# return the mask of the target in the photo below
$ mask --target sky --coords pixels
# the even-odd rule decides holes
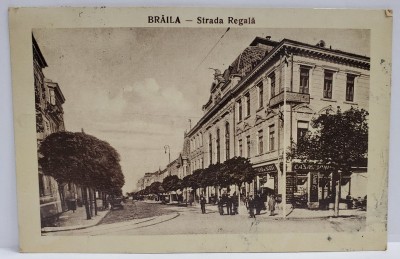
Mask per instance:
[[[108,142],[119,152],[126,183],[122,191],[127,192],[135,191],[137,180],[146,173],[165,168],[168,163],[168,156],[163,149],[165,145],[170,145],[171,161],[177,158],[183,147],[184,132],[189,130],[189,118],[195,124],[203,116],[202,107],[208,100],[214,72],[208,68],[218,68],[223,72],[251,42],[257,36],[263,37],[270,36],[272,40],[279,41],[285,38],[313,44],[323,40],[332,48],[368,56],[370,51],[369,30],[315,29],[265,29],[231,28],[220,41],[227,28],[86,28],[84,29],[34,29],[33,33],[48,65],[43,71],[46,77],[58,83],[65,97],[64,116],[66,130],[74,132],[83,130],[87,133]]]

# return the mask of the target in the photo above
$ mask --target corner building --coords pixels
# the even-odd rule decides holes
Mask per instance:
[[[295,141],[310,128],[312,118],[327,112],[336,112],[338,106],[343,111],[353,106],[368,110],[369,94],[369,79],[370,61],[368,57],[333,49],[322,41],[312,45],[287,39],[277,42],[267,38],[256,37],[223,73],[215,68],[214,79],[211,86],[209,100],[203,107],[204,115],[198,122],[185,136],[190,145],[188,157],[190,173],[199,168],[207,168],[210,164],[221,163],[235,156],[249,157],[258,174],[251,184],[244,184],[240,194],[273,193],[284,198],[291,203],[295,195],[305,197],[309,209],[318,205],[320,200],[326,198],[332,191],[332,173],[323,165],[313,168],[299,162],[286,162],[284,154],[289,146],[291,139]],[[359,165],[348,179],[341,179],[342,195],[364,196],[366,192],[366,165]]]

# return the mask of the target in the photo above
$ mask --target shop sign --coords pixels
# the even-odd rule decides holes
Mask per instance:
[[[292,166],[294,171],[331,171],[335,170],[335,167],[332,165],[322,164],[304,163],[293,163],[293,165]]]
[[[270,164],[268,165],[267,165],[259,167],[254,168],[257,173],[260,174],[274,173],[277,172],[277,166],[276,168],[275,164]]]
[[[294,194],[296,187],[296,179],[294,174],[287,174],[286,177],[286,202],[289,204],[293,202],[294,198]]]
[[[311,172],[310,175],[310,181],[311,179],[310,188],[310,202],[318,202],[318,190],[319,174],[316,172]]]

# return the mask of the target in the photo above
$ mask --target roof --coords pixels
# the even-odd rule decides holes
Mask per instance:
[[[38,61],[41,67],[44,68],[48,66],[46,61],[39,47],[33,34],[32,35],[32,42],[33,52],[37,54],[38,58]]]
[[[252,70],[252,68],[260,62],[265,55],[267,51],[267,49],[261,47],[255,46],[248,46],[234,61],[231,65],[230,68],[231,68],[230,75],[234,74],[238,75],[243,76]]]

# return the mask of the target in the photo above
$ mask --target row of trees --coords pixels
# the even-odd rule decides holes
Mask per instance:
[[[338,217],[338,212],[340,193],[340,179],[343,174],[351,174],[354,167],[362,165],[366,166],[368,147],[368,113],[365,109],[351,108],[343,112],[338,106],[337,113],[332,113],[328,112],[315,117],[311,122],[312,128],[295,142],[293,141],[287,152],[287,159],[290,161],[300,161],[310,163],[330,165],[334,169],[332,177],[334,182],[335,194],[335,211],[334,215]],[[157,194],[179,190],[190,187],[193,190],[210,186],[228,187],[230,185],[236,185],[240,188],[245,181],[249,183],[255,178],[256,174],[249,159],[241,157],[235,157],[220,164],[213,164],[205,169],[199,169],[181,179],[176,176],[169,176],[164,179],[162,183],[156,182],[137,194]]]
[[[46,137],[41,144],[39,150],[40,157],[39,162],[44,174],[51,176],[57,181],[60,186],[70,183],[78,184],[82,189],[82,197],[86,209],[87,219],[91,219],[91,213],[89,208],[88,195],[90,200],[93,200],[91,189],[105,194],[118,196],[122,194],[122,187],[125,181],[120,164],[120,157],[118,153],[110,144],[95,137],[81,132],[56,132]],[[97,213],[96,202],[95,209]]]
[[[163,182],[154,182],[149,186],[134,194],[140,195],[155,194],[157,195],[179,190],[183,191],[186,188],[191,188],[194,192],[199,188],[205,188],[209,186],[218,186],[222,189],[231,185],[236,185],[240,190],[240,188],[244,182],[251,183],[255,177],[257,172],[254,169],[249,159],[242,157],[235,157],[225,161],[224,163],[211,164],[208,168],[195,170],[192,174],[186,176],[182,179],[180,179],[175,175],[168,176],[164,178]]]

